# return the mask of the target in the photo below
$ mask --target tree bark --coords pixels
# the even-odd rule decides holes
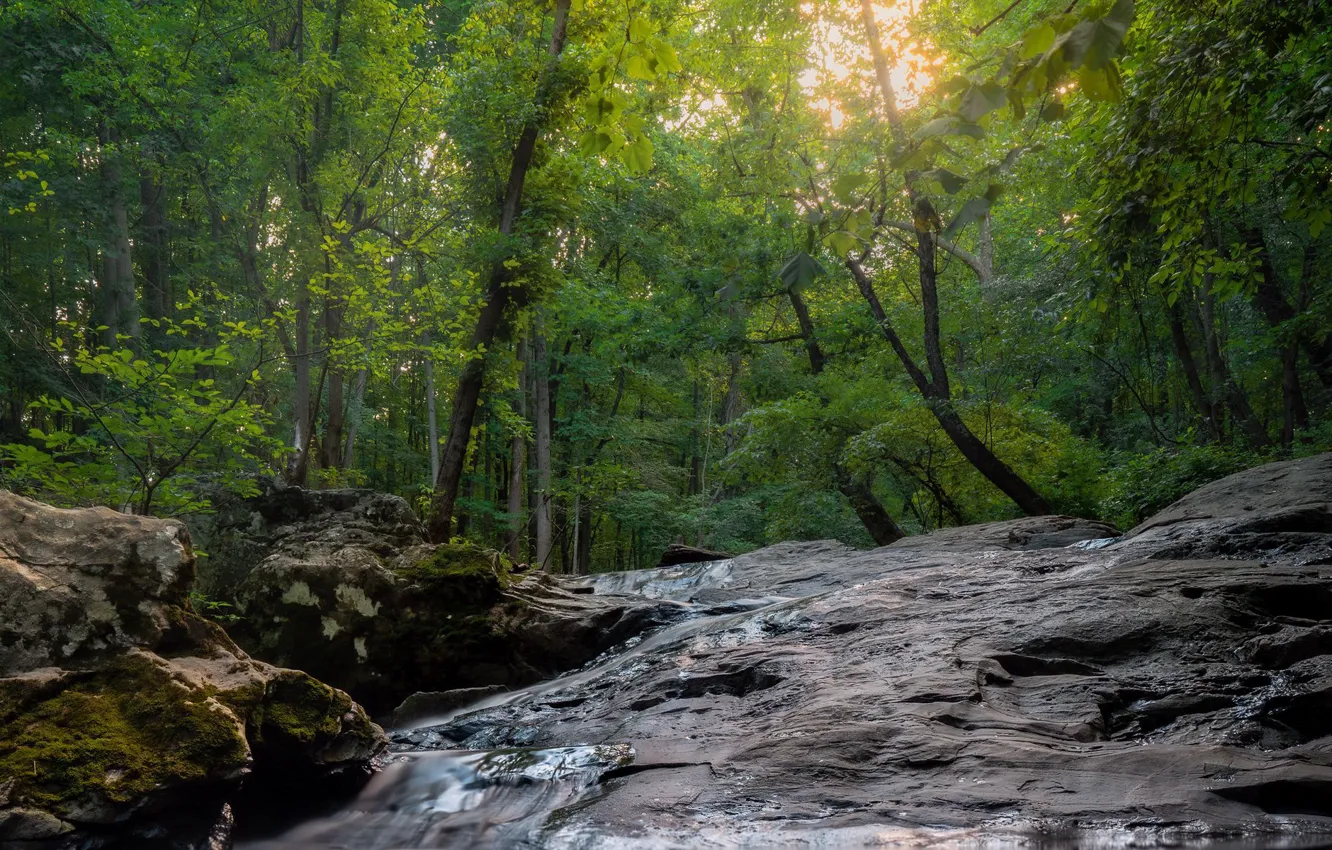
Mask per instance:
[[[140,223],[140,238],[138,255],[144,281],[142,304],[146,318],[160,321],[171,316],[173,305],[169,269],[170,261],[169,228],[166,207],[166,193],[164,185],[154,176],[143,174],[139,181],[141,210]],[[161,341],[166,335],[160,328],[151,328],[148,335],[155,341]]]
[[[363,367],[357,371],[353,384],[352,396],[348,409],[346,436],[341,459],[343,469],[351,469],[354,464],[355,443],[359,427],[364,404],[364,397],[368,381],[368,369]]]
[[[548,352],[544,335],[539,329],[533,332],[533,358],[535,395],[534,399],[535,415],[536,491],[536,538],[535,561],[542,568],[548,567],[552,549],[551,454],[550,381]]]
[[[969,429],[953,407],[946,368],[941,350],[936,259],[937,239],[927,223],[939,219],[926,197],[917,193],[908,178],[906,188],[913,207],[913,227],[916,237],[924,328],[925,357],[930,376],[926,377],[896,334],[874,292],[872,284],[858,260],[849,258],[847,262],[882,331],[943,429],[966,459],[1029,515],[1050,514],[1050,507],[1034,488],[999,458]],[[882,46],[871,0],[861,0],[861,16],[892,135],[899,146],[906,147],[909,139],[897,108],[889,70]]]
[[[818,343],[807,307],[799,293],[792,288],[788,288],[788,296],[795,311],[803,340],[810,362],[812,374],[817,375],[821,373],[826,364],[826,358]]]
[[[987,300],[992,297],[991,289],[987,285],[993,277],[995,272],[995,253],[992,226],[992,216],[988,211],[979,221],[979,234],[978,257],[980,268],[978,274],[982,288],[982,293]]]
[[[874,494],[868,482],[856,480],[838,465],[836,472],[838,489],[844,495],[874,541],[878,546],[885,546],[903,538],[905,533],[889,514]]]
[[[102,252],[101,271],[96,304],[96,323],[106,328],[100,334],[100,343],[109,348],[119,347],[118,334],[129,337],[132,345],[137,345],[140,337],[140,327],[133,270],[131,241],[126,204],[121,183],[120,152],[107,149],[120,141],[119,131],[105,126],[102,130],[101,175],[108,213],[106,243]]]
[[[507,511],[509,515],[509,529],[506,547],[510,558],[516,562],[521,560],[523,528],[523,490],[527,449],[521,431],[514,433],[511,443],[511,459]],[[528,366],[526,352],[526,345],[520,341],[518,347],[518,360],[521,365],[516,411],[519,420],[526,418],[526,391]]]
[[[881,330],[915,384],[941,427],[963,456],[984,476],[1029,515],[1044,515],[1050,513],[1049,505],[1031,486],[1000,459],[973,433],[957,413],[948,394],[947,378],[938,341],[937,311],[933,322],[926,322],[927,358],[935,377],[933,381],[921,370],[903,344],[877,297],[871,281],[857,260],[848,258],[847,263]],[[926,272],[933,272],[933,264],[921,262],[922,302],[937,307],[937,298],[933,293],[933,282]],[[928,245],[929,234],[923,232],[923,244]],[[932,291],[926,296],[925,288]]]
[[[504,323],[505,311],[511,301],[526,302],[526,288],[513,286],[513,271],[500,260],[492,265],[487,288],[486,301],[479,314],[470,345],[471,357],[463,369],[454,395],[448,435],[435,488],[427,530],[431,540],[439,542],[449,539],[461,476],[487,365],[486,355]],[[506,236],[513,233],[522,207],[522,197],[527,173],[531,166],[540,129],[534,119],[523,128],[514,150],[505,197],[501,208],[499,232]],[[556,62],[565,47],[570,0],[556,0],[553,30],[548,48],[548,62],[538,93],[538,107],[546,107],[550,98]]]
[[[308,281],[300,281],[295,324],[295,347],[292,365],[295,381],[294,397],[292,454],[288,461],[287,482],[292,485],[303,486],[307,483],[308,461],[311,434],[313,429],[310,334],[310,298]]]
[[[423,346],[425,350],[424,374],[427,415],[427,436],[429,443],[430,474],[432,483],[439,478],[440,468],[440,460],[436,386],[434,370],[433,355],[430,350],[431,338],[428,328],[423,335]]]
[[[1260,274],[1253,296],[1256,305],[1271,327],[1278,346],[1278,357],[1282,365],[1282,399],[1283,419],[1281,445],[1286,448],[1292,444],[1296,427],[1307,427],[1308,416],[1298,376],[1298,360],[1302,334],[1288,324],[1297,316],[1296,308],[1291,305],[1283,292],[1272,258],[1261,232],[1255,228],[1245,232],[1246,244],[1258,253]]]
[[[1168,318],[1173,346],[1178,360],[1184,373],[1194,407],[1199,417],[1215,439],[1220,440],[1222,436],[1219,426],[1205,392],[1194,356],[1185,329],[1179,303],[1168,307]]]

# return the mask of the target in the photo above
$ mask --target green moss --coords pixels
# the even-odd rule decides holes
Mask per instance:
[[[501,553],[468,544],[444,544],[435,548],[429,557],[399,572],[406,578],[423,580],[489,576],[506,583],[513,563]]]
[[[252,726],[256,732],[256,742],[270,743],[280,739],[310,745],[335,736],[341,731],[341,718],[351,707],[351,700],[345,693],[336,690],[305,674],[294,671],[285,671],[267,687],[265,702],[252,718]]]
[[[250,740],[257,750],[281,750],[289,755],[293,750],[311,753],[340,736],[358,737],[367,743],[377,740],[377,734],[367,717],[354,710],[354,704],[346,693],[326,685],[300,671],[284,670],[266,684],[258,683],[220,695],[219,699],[248,719],[247,728]],[[347,712],[355,712],[355,722],[344,723]]]
[[[65,814],[70,804],[84,797],[100,797],[115,803],[130,803],[159,787],[233,776],[248,763],[248,746],[233,717],[203,694],[172,680],[170,672],[142,656],[127,656],[109,667],[24,710],[0,727],[0,782],[14,781],[11,798],[15,803]]]
[[[512,562],[500,553],[467,544],[446,544],[436,547],[430,556],[399,571],[400,576],[423,586],[428,592],[449,598],[462,610],[488,607],[499,600],[503,589],[509,585]]]

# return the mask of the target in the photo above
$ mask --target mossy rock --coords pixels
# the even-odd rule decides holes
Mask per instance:
[[[12,803],[50,811],[65,819],[90,822],[113,820],[161,789],[239,778],[249,764],[250,752],[241,724],[234,713],[207,693],[178,680],[166,665],[148,655],[136,653],[125,656],[45,699],[17,698],[12,692],[6,700],[8,716],[0,730],[0,783],[11,783],[8,796]]]
[[[486,608],[501,600],[502,591],[510,585],[513,563],[501,553],[467,544],[444,544],[436,547],[429,556],[397,571],[398,576],[421,586],[427,593],[443,595],[460,608]]]

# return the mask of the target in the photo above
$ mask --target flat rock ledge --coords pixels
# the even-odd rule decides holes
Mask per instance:
[[[601,836],[607,848],[623,838],[671,843],[748,840],[747,846],[876,827],[1009,827],[1105,829],[1120,842],[1141,831],[1144,843],[1103,846],[1187,846],[1210,837],[1245,836],[1239,847],[1286,846],[1279,834],[1332,838],[1332,454],[1267,465],[1208,485],[1125,536],[1097,524],[1052,517],[957,529],[865,552],[833,542],[787,543],[725,561],[582,579],[583,591],[641,592],[678,601],[777,599],[764,607],[666,628],[613,660],[516,698],[490,701],[433,726],[394,734],[400,748],[629,746],[634,760],[545,834],[553,844],[582,835]]]
[[[303,673],[254,660],[236,646],[219,627],[194,613],[190,599],[196,563],[187,532],[179,522],[124,515],[107,509],[59,510],[0,490],[0,846],[76,846],[81,832],[151,834],[166,819],[181,821],[186,831],[225,832],[225,800],[243,780],[308,781],[363,767],[386,745],[384,733],[349,696]]]

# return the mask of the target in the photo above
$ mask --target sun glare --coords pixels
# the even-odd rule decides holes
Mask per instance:
[[[801,12],[813,21],[814,38],[811,47],[811,66],[801,75],[800,82],[816,108],[828,116],[829,126],[838,130],[845,121],[845,97],[853,87],[862,95],[877,100],[872,64],[865,38],[859,28],[823,18],[814,3],[804,3]],[[873,7],[890,65],[890,76],[899,108],[909,109],[917,103],[922,92],[932,84],[934,73],[942,60],[932,55],[928,45],[912,38],[908,24],[915,10],[909,1]]]

